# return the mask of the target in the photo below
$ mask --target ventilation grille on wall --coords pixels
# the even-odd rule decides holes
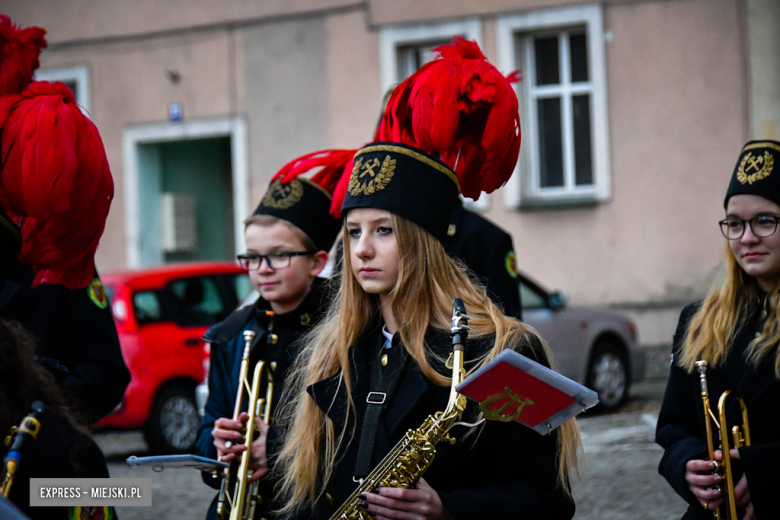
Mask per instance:
[[[180,252],[192,252],[197,248],[196,207],[194,198],[190,195],[179,193],[167,192],[161,194],[161,238],[163,251],[167,253]]]

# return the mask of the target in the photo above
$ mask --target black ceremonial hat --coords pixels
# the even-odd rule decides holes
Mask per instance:
[[[332,197],[323,187],[305,178],[297,178],[287,183],[282,183],[280,179],[274,180],[254,213],[256,215],[270,215],[290,222],[302,230],[312,241],[319,250],[329,251],[341,228],[341,221],[332,217],[329,212]]]
[[[439,239],[445,236],[451,215],[460,192],[459,182],[454,172],[441,161],[412,146],[389,142],[374,142],[363,147],[355,154],[352,172],[341,209],[341,215],[345,216],[349,210],[356,208],[374,208],[383,209],[415,222]]]
[[[734,195],[743,194],[759,195],[780,205],[780,170],[776,171],[776,167],[780,169],[780,164],[776,164],[780,158],[780,142],[769,140],[758,140],[748,142],[742,149],[729,185],[723,206],[727,206],[729,198]]]

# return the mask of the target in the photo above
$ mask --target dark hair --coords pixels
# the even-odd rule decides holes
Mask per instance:
[[[51,374],[36,361],[36,349],[32,336],[18,323],[0,318],[0,433],[6,434],[12,426],[17,426],[30,410],[33,401],[40,400],[45,404],[47,410],[66,419],[76,432],[77,441],[73,445],[69,459],[77,476],[83,467],[80,461],[82,451],[94,443],[87,429],[76,419]],[[42,423],[42,429],[47,427]]]

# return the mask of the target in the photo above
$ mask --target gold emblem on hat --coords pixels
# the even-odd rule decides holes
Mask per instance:
[[[739,166],[737,174],[737,180],[742,184],[752,184],[765,178],[772,173],[774,165],[774,156],[767,151],[765,151],[763,156],[753,156],[752,152],[748,152],[743,158]],[[749,174],[750,170],[754,172]]]
[[[392,159],[388,154],[380,166],[379,158],[369,159],[364,163],[362,157],[357,160],[354,164],[348,187],[348,190],[353,197],[360,194],[371,195],[386,188],[393,178],[396,167],[396,160]],[[374,171],[379,168],[379,172]]]
[[[287,184],[283,184],[279,181],[274,182],[269,188],[262,202],[262,206],[274,209],[288,209],[297,203],[301,198],[303,194],[303,184],[298,180],[294,180]]]

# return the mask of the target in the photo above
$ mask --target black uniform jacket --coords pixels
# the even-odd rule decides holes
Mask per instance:
[[[774,353],[764,359],[757,369],[745,362],[744,356],[747,345],[763,327],[762,307],[758,304],[737,334],[726,362],[720,367],[708,367],[707,375],[710,404],[717,416],[718,399],[724,391],[730,390],[744,399],[748,409],[752,446],[739,449],[741,461],[735,461],[735,484],[745,472],[757,518],[774,518],[778,515],[775,497],[780,486],[780,474],[777,470],[780,460],[780,383],[774,373]],[[695,459],[708,460],[704,416],[698,373],[688,374],[673,363],[658,422],[656,440],[665,450],[658,470],[690,505],[684,517],[685,520],[714,518],[712,512],[706,512],[688,489],[685,479],[686,462]],[[676,356],[686,336],[689,322],[698,309],[698,304],[687,306],[682,312],[674,340]],[[741,423],[741,413],[736,399],[730,399],[727,411],[728,427]],[[714,447],[719,448],[718,434],[713,424]]]
[[[456,520],[497,518],[570,519],[574,513],[574,505],[556,485],[556,434],[542,436],[518,423],[489,422],[468,436],[466,427],[455,427],[451,432],[458,440],[456,444],[440,443],[433,463],[423,477],[439,494],[443,503]],[[418,429],[429,415],[446,409],[450,388],[435,385],[426,378],[400,344],[400,335],[395,334],[386,370],[401,362],[403,369],[396,391],[388,396],[378,430],[373,457],[372,470],[409,429]],[[371,363],[377,363],[385,340],[378,324],[351,349],[352,359],[353,396],[356,407],[355,413],[350,413],[347,435],[352,432],[355,424],[362,425],[370,383],[369,378]],[[327,493],[315,506],[313,516],[306,511],[295,518],[328,519],[358,486],[353,479],[360,434],[359,427],[350,442],[340,450],[333,476],[326,489]],[[340,433],[345,421],[347,396],[339,373],[312,385],[307,390],[319,406],[333,422],[336,431]],[[431,331],[426,340],[445,360],[451,349],[451,340],[448,333]],[[482,349],[492,347],[492,341],[482,344],[470,341],[465,351],[467,360],[476,358]],[[549,366],[541,347],[524,353]],[[470,402],[463,420],[474,420],[478,411],[476,405]],[[439,363],[434,368],[445,375],[452,372]]]
[[[495,224],[479,215],[466,209],[459,203],[453,211],[448,235],[441,241],[450,256],[462,260],[474,273],[486,287],[492,299],[504,308],[504,314],[521,319],[521,303],[517,277],[515,273],[516,267],[515,254],[511,236]]]
[[[23,450],[21,462],[9,494],[10,501],[33,520],[67,520],[69,516],[69,507],[30,507],[29,478],[108,478],[109,475],[105,460],[99,448],[92,439],[78,432],[65,417],[47,409],[40,418],[41,429],[37,439],[33,444]],[[7,448],[3,447],[2,453],[5,455]]]
[[[278,363],[274,372],[274,390],[272,413],[277,410],[287,372],[294,361],[298,351],[297,340],[321,318],[327,307],[327,281],[317,278],[313,283],[310,292],[294,312],[273,316],[273,333],[279,338],[274,345],[269,342],[269,323],[263,312],[270,309],[270,303],[260,298],[254,305],[237,310],[222,322],[207,330],[203,339],[211,344],[211,359],[208,383],[209,395],[205,407],[205,414],[199,426],[196,450],[199,455],[215,459],[218,455],[211,434],[216,420],[223,417],[232,418],[239,384],[240,365],[245,345],[242,331],[252,328],[257,334],[250,355],[248,378],[251,382],[254,366],[259,360]],[[203,481],[215,488],[219,488],[221,481],[204,472]],[[267,379],[263,378],[260,396],[265,396]],[[273,427],[269,433],[270,443],[278,432]],[[247,398],[245,394],[242,409],[247,411]],[[264,513],[261,506],[256,513],[257,519]],[[271,495],[269,490],[264,494],[261,489],[261,495],[265,499]],[[266,482],[264,488],[270,488],[270,483]],[[270,500],[265,500],[264,505],[270,505]]]
[[[71,290],[62,285],[44,284],[31,289],[35,274],[30,267],[19,262],[9,251],[18,251],[18,242],[0,225],[0,313],[0,317],[18,321],[37,341],[38,355],[49,359],[48,368],[56,362],[66,368],[67,372],[55,369],[51,370],[72,405],[85,421],[93,422],[112,411],[120,402],[130,381],[130,374],[124,362],[110,306],[99,307],[89,296],[89,288]]]

